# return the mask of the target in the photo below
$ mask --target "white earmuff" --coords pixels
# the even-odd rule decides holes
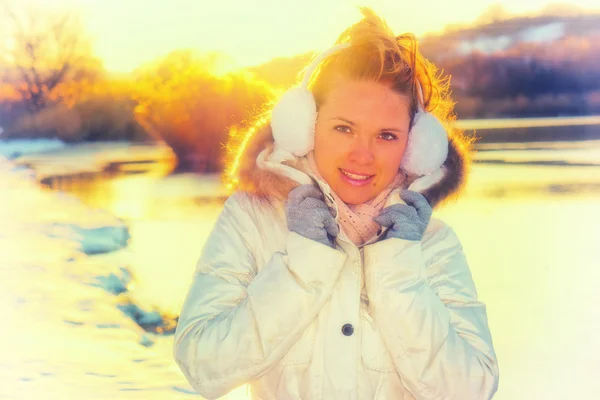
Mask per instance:
[[[444,127],[436,117],[425,111],[423,107],[424,101],[424,97],[421,86],[417,80],[415,80],[418,91],[418,100],[417,98],[418,109],[415,115],[412,128],[409,133],[407,146],[401,164],[401,168],[408,173],[420,176],[425,176],[435,171],[441,167],[448,155],[448,136]]]
[[[304,174],[299,175],[297,170],[287,171],[293,168],[282,165],[281,162],[304,156],[310,152],[314,146],[315,125],[317,120],[317,113],[314,97],[308,87],[309,82],[313,72],[324,58],[344,48],[349,47],[350,42],[337,45],[322,53],[312,61],[305,73],[301,85],[288,90],[280,99],[273,109],[270,121],[274,140],[274,148],[272,153],[267,157],[264,149],[257,159],[257,163],[260,168],[270,168],[301,183],[310,183],[310,178]],[[416,80],[419,93],[418,110],[409,134],[407,146],[401,165],[402,169],[407,173],[419,176],[424,176],[430,174],[439,169],[447,158],[448,150],[448,138],[445,129],[438,119],[423,109],[423,95],[421,87]]]
[[[307,154],[312,150],[314,143],[315,124],[317,117],[316,105],[312,93],[306,88],[302,87],[298,87],[290,90],[285,93],[274,107],[271,118],[271,124],[274,141],[276,147],[285,149],[297,157],[301,157]]]
[[[277,103],[272,111],[271,118],[271,125],[276,148],[283,149],[298,157],[304,156],[312,150],[314,145],[314,140],[315,126],[317,119],[317,112],[314,97],[308,86],[313,73],[321,61],[330,55],[342,49],[350,46],[349,42],[337,45],[322,53],[314,59],[305,71],[302,83],[297,87],[291,89],[286,92]]]

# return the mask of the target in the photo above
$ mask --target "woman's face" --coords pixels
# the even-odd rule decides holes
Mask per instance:
[[[320,173],[334,191],[346,204],[361,204],[374,198],[391,183],[398,171],[406,148],[410,122],[409,97],[398,93],[381,83],[369,81],[345,80],[334,86],[320,107],[316,124],[314,154],[317,167]]]

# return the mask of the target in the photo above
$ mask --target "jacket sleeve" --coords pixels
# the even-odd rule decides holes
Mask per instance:
[[[198,393],[209,399],[221,397],[237,387],[260,377],[280,361],[315,318],[331,293],[346,259],[346,254],[288,231],[284,250],[274,253],[266,265],[258,272],[252,249],[262,243],[258,233],[265,230],[254,222],[236,193],[228,199],[204,246],[189,290],[179,317],[174,340],[174,358],[189,382]]]
[[[497,390],[499,378],[499,370],[486,315],[486,305],[480,301],[460,242],[453,230],[441,221],[435,220],[442,227],[426,234],[422,242],[409,241],[396,238],[390,238],[365,247],[365,283],[370,303],[370,310],[406,388],[418,399],[486,400],[491,398]]]

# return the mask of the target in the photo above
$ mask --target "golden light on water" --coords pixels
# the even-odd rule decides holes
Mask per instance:
[[[577,116],[573,117],[557,117],[535,118],[510,118],[483,120],[479,119],[463,119],[456,122],[457,127],[468,130],[473,129],[500,129],[521,128],[544,127],[564,127],[577,126],[600,125],[600,116]]]
[[[4,264],[28,266],[12,270],[20,278],[5,279],[7,300],[0,303],[5,315],[24,317],[24,323],[8,324],[21,330],[8,331],[8,340],[0,340],[10,360],[43,360],[47,369],[36,370],[32,363],[30,375],[14,375],[13,381],[25,389],[14,392],[27,396],[32,385],[53,382],[59,388],[82,393],[104,391],[106,399],[122,391],[122,381],[135,380],[146,397],[162,384],[167,397],[187,383],[173,364],[170,350],[154,364],[132,363],[154,353],[139,345],[136,327],[115,309],[112,294],[86,286],[89,279],[108,272],[102,265],[131,268],[137,278],[126,285],[133,302],[148,309],[156,305],[163,315],[173,316],[179,312],[201,249],[220,211],[222,194],[212,176],[168,176],[174,164],[170,156],[141,153],[136,164],[122,164],[121,177],[111,176],[92,182],[57,187],[108,211],[126,222],[132,236],[125,251],[90,257],[81,254],[64,263],[79,244],[58,242],[43,235],[59,236],[68,228],[59,224],[48,232],[31,230],[57,221],[84,225],[90,223],[88,212],[75,215],[72,207],[61,203],[36,203],[39,192],[18,193],[5,182],[4,227],[0,242]],[[600,352],[599,309],[597,232],[600,225],[600,182],[598,141],[581,142],[489,143],[480,146],[465,195],[454,205],[439,211],[437,215],[451,225],[462,241],[481,300],[487,304],[488,316],[501,371],[499,399],[525,399],[592,398],[600,389],[594,374]],[[291,19],[285,2],[258,0],[251,10],[248,2],[206,4],[198,1],[72,0],[69,4],[82,10],[100,56],[110,70],[126,71],[180,48],[222,51],[236,59],[223,58],[205,71],[221,77],[213,94],[229,91],[232,81],[222,76],[232,71],[234,62],[247,65],[330,45],[339,30],[359,17],[353,5],[306,0]],[[204,118],[195,111],[193,100],[211,112],[224,106],[205,94],[203,81],[189,98],[191,75],[200,76],[205,70],[184,67],[166,91],[157,90],[153,79],[136,82],[138,94],[155,94],[139,104],[137,115],[159,119],[166,114],[183,135],[210,129],[197,127]],[[458,1],[434,8],[429,0],[408,6],[395,1],[364,1],[385,15],[395,30],[432,31],[451,21],[470,21],[492,2]],[[570,135],[575,125],[600,125],[598,116],[576,118],[479,121],[461,121],[463,129],[563,127]],[[230,190],[235,189],[244,151],[268,120],[262,117],[253,124],[231,126],[229,134],[234,139],[226,150],[232,158],[226,170]],[[514,11],[542,8],[544,1],[504,1]],[[249,398],[246,384],[225,395],[224,400],[244,400]],[[109,87],[85,89],[91,94],[108,98],[115,93]],[[78,150],[77,161],[66,168],[79,168],[93,157]],[[83,274],[80,282],[65,281],[62,276],[75,270]],[[82,96],[82,86],[72,86],[60,92]],[[5,221],[17,216],[30,224],[10,226]],[[130,160],[134,157],[133,148],[124,148],[121,158]],[[82,382],[79,386],[64,385],[66,376]],[[51,5],[67,4],[67,0],[37,0]],[[40,371],[60,372],[53,377],[39,376]],[[593,7],[597,1],[572,3]],[[50,168],[51,160],[37,162]],[[101,154],[116,154],[114,147]],[[128,94],[128,87],[114,89]],[[143,161],[161,159],[154,165]],[[75,376],[83,370],[90,375]]]
[[[600,388],[594,377],[600,346],[600,336],[592,334],[599,328],[600,308],[591,306],[599,302],[596,233],[600,224],[600,174],[597,167],[522,165],[516,162],[512,165],[475,164],[467,190],[460,201],[435,213],[456,231],[463,245],[480,299],[485,302],[501,376],[497,400],[591,398]],[[70,251],[66,246],[31,237],[32,231],[8,228],[0,244],[11,261],[30,261],[32,268],[15,269],[21,279],[0,280],[25,285],[34,284],[35,290],[22,291],[29,301],[16,308],[10,297],[3,304],[7,315],[19,315],[27,329],[16,331],[0,344],[5,347],[9,363],[26,357],[48,363],[50,372],[59,363],[61,373],[42,382],[54,382],[57,387],[66,387],[61,376],[73,376],[81,370],[112,374],[100,382],[82,374],[80,386],[72,390],[81,393],[102,390],[106,398],[118,396],[121,381],[135,381],[148,399],[169,397],[174,387],[192,391],[173,363],[170,337],[165,338],[165,355],[154,364],[132,363],[131,359],[145,359],[157,349],[158,343],[151,350],[139,345],[135,330],[129,330],[112,303],[101,300],[90,302],[97,310],[78,309],[75,305],[103,292],[63,281],[62,261]],[[164,317],[179,313],[201,248],[222,208],[221,202],[199,203],[194,201],[207,191],[216,192],[209,177],[172,177],[156,179],[133,174],[106,183],[98,182],[97,191],[88,188],[91,196],[98,196],[95,202],[126,218],[131,235],[126,258],[108,254],[118,266],[125,265],[134,272],[136,285],[128,285],[131,300],[146,309],[156,305]],[[549,149],[524,153],[520,150],[502,150],[504,159],[517,161],[538,156],[571,159],[578,144],[579,160],[598,154],[588,147],[599,144],[589,143],[545,144]],[[99,266],[82,256],[72,266],[95,277]],[[242,385],[225,396],[224,400],[248,400],[248,385]],[[31,382],[20,380],[15,371],[13,380],[24,387],[20,393],[31,394]],[[65,211],[56,201],[52,219],[64,212],[66,218],[72,215],[72,210]],[[28,210],[12,206],[3,210],[13,218],[16,210],[23,214]],[[25,376],[38,376],[33,363]],[[12,199],[24,204],[33,199],[23,196]],[[47,331],[51,334],[40,337],[31,332]],[[47,206],[35,208],[42,214],[49,211]],[[161,392],[154,398],[157,386],[169,393]],[[47,264],[48,256],[57,260]],[[92,353],[93,359],[80,355]],[[40,280],[36,271],[44,274]]]

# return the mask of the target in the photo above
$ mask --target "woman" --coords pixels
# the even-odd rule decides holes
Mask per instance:
[[[444,222],[431,217],[432,209],[463,186],[469,145],[456,130],[445,130],[440,121],[448,122],[453,108],[445,84],[434,76],[435,68],[420,55],[412,35],[394,36],[385,22],[368,9],[362,9],[364,18],[340,35],[335,48],[314,60],[305,75],[303,85],[286,93],[272,111],[271,119],[263,118],[239,140],[240,146],[231,155],[231,182],[239,189],[228,199],[205,245],[179,319],[174,346],[175,358],[191,385],[205,398],[217,398],[243,384],[250,384],[252,399],[491,399],[498,387],[498,366],[488,326],[485,306],[479,299],[457,235]]]

